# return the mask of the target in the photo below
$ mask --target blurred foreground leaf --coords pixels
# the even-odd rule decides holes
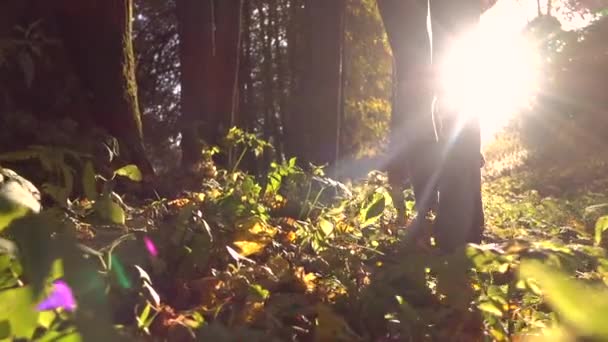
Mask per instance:
[[[601,243],[602,239],[602,235],[607,229],[608,231],[608,215],[606,216],[600,217],[597,221],[595,225],[595,244],[598,245]]]
[[[35,309],[31,288],[26,287],[5,290],[0,292],[0,303],[2,303],[2,310],[0,310],[0,339],[11,337],[16,338],[30,338],[36,328],[38,320],[38,314]]]
[[[548,302],[562,318],[582,334],[586,336],[591,336],[603,339],[608,339],[608,327],[604,318],[608,315],[608,291],[604,288],[599,288],[588,286],[579,281],[573,279],[560,272],[537,261],[524,261],[521,266],[520,271],[520,277],[525,280],[532,279],[537,282]]]
[[[33,184],[13,171],[8,169],[4,169],[0,167],[0,231],[6,228],[14,220],[24,216],[30,212],[37,213],[41,211],[40,198],[40,193]]]

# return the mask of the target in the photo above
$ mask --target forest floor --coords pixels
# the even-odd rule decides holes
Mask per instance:
[[[320,170],[305,172],[292,162],[274,164],[264,177],[254,177],[239,171],[222,171],[202,181],[199,190],[181,192],[179,196],[142,203],[128,195],[123,196],[124,224],[103,224],[93,215],[90,200],[73,201],[69,210],[80,241],[92,257],[103,282],[112,323],[127,340],[212,341],[432,341],[520,340],[527,338],[568,341],[582,335],[605,336],[604,323],[586,319],[578,304],[597,292],[580,291],[583,282],[597,286],[608,282],[608,257],[603,246],[601,218],[608,213],[608,163],[592,158],[577,165],[527,161],[525,152],[490,155],[483,192],[487,227],[483,245],[474,245],[447,257],[432,249],[420,249],[402,244],[404,230],[395,226],[395,213],[384,174],[375,171],[361,181],[344,184],[325,177]],[[68,311],[58,310],[39,316],[35,333],[39,341],[76,334]],[[411,216],[414,203],[411,193],[407,192],[406,208]]]

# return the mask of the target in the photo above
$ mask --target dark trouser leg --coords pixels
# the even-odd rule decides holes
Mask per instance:
[[[440,161],[441,169],[439,184],[439,203],[437,217],[435,225],[435,235],[439,247],[445,251],[449,252],[469,242],[480,242],[484,224],[481,194],[480,159],[480,138],[479,123],[476,118],[464,120],[450,108],[441,108],[441,101],[442,95],[438,92],[439,108],[435,118],[441,120],[440,144],[442,152]],[[431,0],[431,17],[433,32],[433,61],[436,66],[445,55],[455,38],[474,27],[478,22],[480,14],[480,5],[479,0]]]
[[[378,0],[378,4],[394,55],[395,81],[390,142],[390,159],[388,167],[389,181],[393,189],[393,195],[399,214],[403,220],[403,198],[402,193],[405,178],[409,178],[413,186],[419,215],[423,216],[436,204],[436,182],[434,156],[437,144],[431,115],[432,85],[430,81],[430,44],[426,24],[428,8],[427,0]]]

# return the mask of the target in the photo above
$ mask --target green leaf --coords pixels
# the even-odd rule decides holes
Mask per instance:
[[[319,227],[324,235],[325,237],[329,236],[333,233],[334,229],[334,224],[329,221],[325,219],[320,219],[319,222]]]
[[[94,169],[92,161],[87,161],[84,166],[82,180],[84,192],[86,197],[90,200],[96,200],[98,196],[96,185],[96,178]]]
[[[254,294],[260,298],[260,299],[265,300],[270,296],[270,291],[266,289],[262,286],[258,284],[254,284],[250,285],[250,288]]]
[[[50,328],[52,324],[58,316],[58,314],[56,311],[52,311],[48,310],[50,311],[43,311],[39,313],[38,324],[41,327],[48,329]]]
[[[38,213],[41,209],[38,197],[37,191],[32,184],[27,181],[16,174],[10,173],[6,169],[2,171],[6,174],[0,174],[0,232],[4,229],[14,220],[24,216],[30,212]]]
[[[100,274],[98,261],[87,256],[77,245],[75,237],[71,234],[72,230],[67,230],[58,240],[58,251],[63,261],[65,274],[63,278],[71,288],[78,302],[78,308],[73,320],[83,341],[115,341],[119,340],[112,324],[109,306],[107,299],[107,279]],[[67,339],[72,341],[75,339]]]
[[[67,164],[63,163],[60,165],[63,177],[64,185],[64,186],[66,193],[66,203],[73,191],[74,176],[73,175],[73,169],[67,166]]]
[[[69,196],[69,192],[68,188],[47,183],[42,185],[42,190],[51,197],[52,197],[55,202],[64,207],[67,205],[68,200]]]
[[[478,307],[480,310],[491,314],[498,317],[502,317],[503,315],[502,311],[501,310],[496,304],[491,301],[484,301],[479,304]]]
[[[54,331],[49,331],[43,336],[39,339],[36,339],[37,342],[82,342],[82,337],[76,332],[68,332],[68,333],[61,331]]]
[[[9,226],[14,220],[24,216],[29,212],[26,208],[22,207],[14,207],[10,210],[6,210],[3,206],[2,199],[0,199],[0,232]]]
[[[608,314],[608,289],[588,286],[582,282],[573,279],[560,272],[537,261],[523,261],[520,270],[520,277],[525,280],[532,279],[537,282],[547,301],[561,317],[565,321],[585,335],[597,337],[601,340],[608,339],[608,325],[606,325],[605,318]]]
[[[0,340],[4,340],[9,338],[11,333],[11,329],[10,324],[8,320],[3,320],[1,321],[0,322]]]
[[[10,234],[15,237],[15,241],[18,246],[21,261],[25,274],[29,280],[34,296],[37,296],[44,287],[44,281],[49,275],[52,269],[55,258],[53,247],[54,240],[51,238],[51,234],[56,228],[58,218],[52,216],[52,212],[47,211],[37,215],[28,216],[14,222],[10,229]]]
[[[151,305],[147,302],[146,305],[139,316],[136,317],[137,321],[138,328],[143,329],[143,328],[147,328],[146,324],[150,315],[151,309]]]
[[[39,158],[40,156],[40,152],[36,150],[32,149],[28,149],[24,150],[12,152],[9,152],[0,154],[0,161],[20,161]]]
[[[118,169],[114,172],[114,175],[117,175],[121,176],[126,177],[133,181],[138,182],[142,181],[143,177],[141,172],[137,166],[133,164],[130,164]]]
[[[608,215],[599,218],[596,223],[595,228],[595,244],[598,245],[601,243],[602,237],[603,232],[607,230],[608,228]]]
[[[7,322],[10,327],[10,335],[14,338],[30,338],[36,328],[38,320],[38,313],[35,309],[32,293],[30,287],[24,287],[1,291],[0,294],[0,303],[2,303],[2,310],[0,310],[0,322]],[[5,328],[0,328],[0,335],[6,328],[6,324],[0,323]]]
[[[362,225],[365,226],[370,224],[374,222],[383,212],[385,208],[386,204],[386,200],[385,195],[379,192],[373,194],[368,205],[361,209],[360,214],[363,222]]]
[[[101,195],[95,203],[94,208],[95,212],[99,215],[100,218],[106,221],[111,223],[124,225],[126,219],[124,210],[107,195]]]

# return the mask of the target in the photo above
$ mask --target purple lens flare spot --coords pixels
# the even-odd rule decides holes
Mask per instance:
[[[61,308],[67,311],[74,311],[76,308],[76,301],[74,297],[73,293],[70,287],[62,280],[58,280],[53,283],[53,289],[48,297],[39,304],[38,303],[37,310],[40,311],[44,311],[53,310]]]
[[[158,251],[155,245],[151,239],[147,237],[144,237],[144,241],[146,248],[150,254],[151,255],[155,257],[158,256]]]

